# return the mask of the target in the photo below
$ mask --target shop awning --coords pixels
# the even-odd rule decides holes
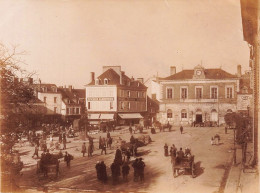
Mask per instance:
[[[140,119],[144,117],[139,113],[129,113],[127,114],[119,114],[119,116],[123,119]]]
[[[88,114],[88,119],[93,120],[101,119],[99,118],[100,116],[100,114]]]

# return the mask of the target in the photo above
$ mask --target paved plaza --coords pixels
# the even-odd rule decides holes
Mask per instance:
[[[124,140],[129,141],[130,137],[130,133],[111,132],[114,139],[114,146],[112,150],[107,150],[107,155],[101,155],[101,150],[97,150],[99,134],[93,135],[95,144],[95,150],[92,158],[82,157],[81,150],[81,145],[83,141],[71,139],[67,146],[67,151],[75,157],[71,164],[71,168],[67,168],[62,159],[60,166],[61,173],[57,179],[46,179],[36,174],[36,166],[37,160],[31,158],[33,151],[33,147],[29,147],[28,144],[21,147],[18,144],[16,147],[21,154],[21,158],[25,165],[22,176],[17,178],[16,183],[28,192],[37,190],[42,191],[48,189],[49,192],[63,191],[66,192],[83,192],[87,190],[96,192],[100,191],[122,192],[126,191],[139,192],[177,192],[181,193],[192,192],[221,192],[225,186],[227,175],[231,165],[232,159],[233,134],[231,130],[226,135],[223,127],[191,127],[187,128],[185,127],[182,135],[177,127],[170,132],[158,132],[152,135],[148,129],[143,132],[150,135],[152,139],[152,143],[138,149],[139,157],[143,158],[146,165],[145,170],[145,182],[133,182],[133,169],[131,166],[128,182],[123,182],[122,177],[119,185],[112,185],[112,182],[110,166],[114,158],[116,142],[120,137]],[[192,178],[189,174],[180,172],[179,176],[174,179],[171,164],[170,157],[165,157],[163,147],[166,142],[169,146],[174,143],[178,149],[187,147],[191,149],[193,155],[195,155],[196,177]],[[107,166],[108,182],[103,184],[97,180],[95,166],[96,162],[103,160]],[[216,134],[219,134],[221,139],[219,145],[210,145],[210,138]],[[138,133],[133,136],[135,137],[142,135]],[[100,135],[105,136],[105,132]],[[135,159],[131,156],[131,160]]]

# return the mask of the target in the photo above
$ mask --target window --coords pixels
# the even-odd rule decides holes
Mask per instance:
[[[120,109],[123,109],[123,102],[120,102]]]
[[[188,91],[187,93],[188,89],[186,88],[181,88],[181,98],[183,99],[187,99],[187,95]]]
[[[137,90],[136,94],[137,92],[137,98],[141,97],[139,96],[139,92]]]
[[[233,91],[232,87],[227,87],[226,90],[226,98],[233,98]]]
[[[202,97],[202,88],[196,88],[196,99],[201,99]]]
[[[140,85],[139,81],[137,84],[138,88]]]
[[[52,87],[52,91],[55,92],[57,92],[56,87]]]
[[[167,118],[172,118],[172,111],[173,110],[169,109],[167,111]]]
[[[181,112],[181,117],[182,119],[186,119],[187,117],[187,112],[184,108]]]
[[[171,88],[167,88],[167,99],[172,99],[173,97],[173,89]]]
[[[66,113],[68,116],[69,112],[69,108],[66,108]]]
[[[88,109],[91,109],[91,104],[92,103],[88,102]]]
[[[130,98],[130,91],[127,91],[127,97]]]
[[[217,87],[211,87],[211,92],[210,90],[211,94],[211,99],[217,99],[218,98],[218,94]]]
[[[110,101],[110,109],[113,109],[113,101]]]
[[[57,97],[54,97],[54,103],[58,102],[57,101]]]
[[[76,108],[76,114],[80,114],[80,108]]]
[[[46,103],[47,97],[44,97],[44,103]]]
[[[108,79],[106,77],[104,80],[104,84],[108,85],[106,84],[108,84]]]
[[[71,114],[75,114],[75,108],[71,108],[72,112]]]
[[[57,107],[54,107],[54,113],[57,113]]]

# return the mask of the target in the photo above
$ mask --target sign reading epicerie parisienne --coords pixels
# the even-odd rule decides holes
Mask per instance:
[[[87,100],[90,101],[114,101],[114,97],[88,97]]]

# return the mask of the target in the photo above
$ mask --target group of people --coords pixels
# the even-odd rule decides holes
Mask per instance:
[[[173,160],[177,162],[178,163],[180,163],[183,158],[186,157],[191,157],[191,149],[189,148],[185,148],[184,152],[181,147],[178,152],[177,149],[173,143],[172,146],[170,148],[170,155],[172,159]],[[167,142],[164,146],[164,155],[167,156],[169,155],[168,147]]]
[[[99,149],[101,149],[101,156],[104,152],[106,155],[106,148],[107,148],[109,147],[111,151],[112,146],[112,142],[113,140],[111,136],[109,130],[107,133],[107,138],[103,137],[103,139],[100,135],[99,140]]]
[[[125,160],[122,159],[122,154],[120,149],[117,149],[116,151],[114,160],[110,167],[112,176],[113,185],[115,185],[119,183],[119,178],[121,175],[122,172],[123,181],[127,182],[130,169],[129,165],[129,161]],[[140,181],[144,181],[144,172],[145,164],[142,160],[142,158],[137,158],[133,161],[132,166],[134,170],[134,181],[136,182],[140,180]],[[107,175],[106,166],[104,162],[105,161],[98,161],[95,167],[96,169],[97,175],[97,179],[102,182],[105,183],[107,182]]]
[[[93,138],[89,137],[89,144],[87,149],[85,141],[82,145],[81,154],[82,152],[83,157],[85,157],[85,154],[88,153],[88,157],[92,157],[92,155],[94,151],[94,145]]]

